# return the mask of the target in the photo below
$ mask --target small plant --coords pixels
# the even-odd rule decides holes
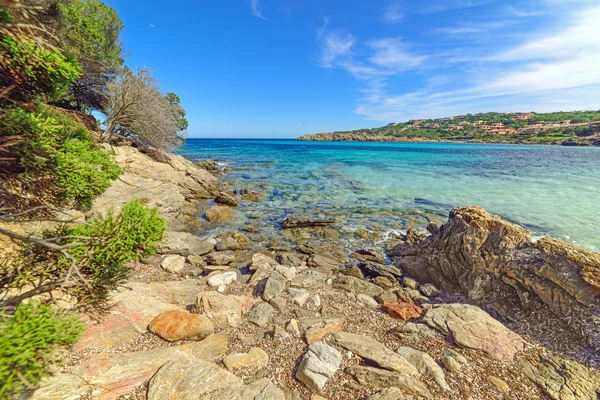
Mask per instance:
[[[5,313],[0,313],[0,398],[5,399],[22,393],[29,389],[33,389],[46,374],[48,365],[53,361],[52,352],[57,346],[74,344],[78,341],[85,326],[78,318],[66,312],[36,302],[22,303],[12,316]]]

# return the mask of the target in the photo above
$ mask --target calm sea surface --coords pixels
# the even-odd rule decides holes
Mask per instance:
[[[455,144],[301,142],[293,140],[258,140],[188,139],[187,144],[177,152],[193,159],[211,159],[225,165],[230,172],[225,178],[233,188],[248,188],[262,192],[266,201],[255,203],[244,202],[239,209],[238,223],[257,223],[272,228],[288,213],[309,212],[338,216],[346,233],[359,229],[393,231],[412,227],[423,229],[429,221],[444,222],[448,211],[455,206],[480,205],[488,210],[527,227],[537,236],[550,235],[600,252],[600,148],[578,148],[554,146]]]

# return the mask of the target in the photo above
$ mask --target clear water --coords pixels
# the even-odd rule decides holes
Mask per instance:
[[[188,139],[187,144],[177,152],[193,159],[211,159],[225,164],[230,172],[225,178],[233,188],[248,188],[258,190],[266,196],[264,202],[244,203],[239,210],[243,218],[240,223],[259,220],[266,226],[274,227],[287,213],[312,212],[337,216],[347,230],[360,229],[404,229],[409,226],[423,229],[429,221],[444,222],[449,210],[456,206],[480,205],[490,211],[527,227],[537,236],[550,235],[600,252],[600,148],[576,148],[572,147],[464,144],[299,142],[294,140],[260,140]]]

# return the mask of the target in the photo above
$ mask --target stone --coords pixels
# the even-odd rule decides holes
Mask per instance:
[[[415,290],[418,289],[419,285],[419,284],[415,279],[408,277],[404,277],[402,280],[404,286],[411,289]]]
[[[310,398],[310,400],[329,400],[324,397],[317,394],[312,394]]]
[[[284,229],[299,228],[311,227],[320,226],[326,226],[331,225],[336,223],[336,220],[333,218],[316,218],[305,216],[290,216],[284,219],[281,224]]]
[[[287,282],[287,278],[280,273],[274,270],[268,278],[264,288],[262,296],[263,300],[267,301],[278,296],[285,290],[285,286]]]
[[[161,263],[161,267],[165,270],[169,272],[176,273],[182,272],[184,268],[185,264],[185,258],[182,256],[174,254],[169,255],[165,256]]]
[[[387,290],[374,297],[376,301],[380,304],[386,301],[391,302],[395,302],[397,299],[396,292],[392,290]]]
[[[239,206],[239,201],[232,194],[225,192],[220,192],[215,198],[215,203],[235,207]]]
[[[284,311],[287,305],[287,301],[285,298],[281,297],[276,297],[269,300],[269,304],[273,306],[275,310],[279,311],[280,312]]]
[[[401,319],[405,321],[416,318],[420,317],[422,313],[422,309],[414,304],[398,302],[392,302],[384,301],[381,305],[382,310],[387,313],[393,317]]]
[[[224,206],[215,206],[208,208],[205,212],[205,216],[208,221],[213,222],[230,222],[233,218],[234,212],[231,208]]]
[[[210,276],[207,281],[208,285],[214,288],[217,288],[217,291],[221,293],[225,291],[227,285],[237,280],[237,273],[234,271],[230,271],[226,272],[220,273]]]
[[[195,400],[199,399],[210,400],[226,399],[231,400],[285,400],[285,396],[282,390],[273,385],[268,379],[261,379],[245,385],[242,380],[228,371],[212,363],[185,355],[183,355],[168,362],[151,380],[149,385],[147,399],[152,400],[174,399],[181,400]]]
[[[402,400],[406,399],[403,393],[399,388],[395,387],[389,387],[378,392],[368,397],[367,400]]]
[[[231,370],[232,369],[244,367],[257,368],[255,369],[263,368],[267,366],[269,362],[269,355],[262,349],[258,347],[251,347],[247,353],[233,353],[226,356],[223,360],[223,362],[227,369]]]
[[[410,322],[406,322],[406,323],[399,325],[391,330],[390,334],[391,333],[397,337],[405,341],[414,342],[421,341],[427,339],[434,339],[439,337],[439,334],[434,330],[424,324]]]
[[[436,296],[439,292],[437,288],[432,284],[430,283],[425,283],[427,284],[420,285],[419,289],[422,294],[427,297],[431,297]]]
[[[455,350],[450,348],[446,348],[443,352],[443,356],[450,356],[454,358],[461,364],[468,364],[468,360],[462,355]]]
[[[210,253],[213,249],[212,243],[208,240],[204,240],[193,234],[186,232],[167,231],[158,246],[161,253],[177,254],[183,256],[195,255],[200,256]]]
[[[378,389],[383,389],[391,387],[399,388],[404,393],[411,395],[415,395],[423,397],[427,399],[432,399],[433,397],[431,393],[423,383],[414,377],[399,373],[377,368],[361,366],[354,366],[346,369],[345,372],[354,377],[360,385],[372,387]]]
[[[316,289],[324,284],[327,279],[327,275],[324,274],[317,271],[305,271],[301,273],[297,273],[295,277],[290,281],[290,286],[293,287],[311,289]]]
[[[287,332],[291,333],[292,335],[296,337],[300,337],[301,333],[298,325],[298,321],[296,319],[292,319],[287,323],[285,328]]]
[[[421,374],[430,376],[438,385],[442,389],[448,391],[451,389],[445,379],[445,374],[442,369],[429,354],[407,347],[399,347],[396,352],[404,358],[416,368]]]
[[[288,267],[281,265],[277,265],[275,268],[276,271],[285,277],[287,281],[291,281],[295,276],[296,272],[296,268],[294,267]]]
[[[523,371],[527,377],[537,384],[552,400],[597,400],[597,396],[600,391],[600,371],[585,366],[579,363],[563,358],[556,356],[544,356],[535,364],[525,360],[521,362]]]
[[[407,375],[417,375],[418,372],[414,366],[409,363],[406,359],[395,353],[383,344],[369,337],[342,331],[334,334],[333,339],[337,345],[356,354],[362,358],[372,361],[381,367],[389,370]]]
[[[238,250],[242,246],[240,246],[239,242],[232,237],[226,237],[228,238],[220,239],[215,245],[215,249],[218,251]]]
[[[266,255],[259,253],[255,253],[254,255],[253,253],[250,269],[253,270],[257,270],[259,267],[267,265],[273,267],[277,266],[278,265],[277,261]]]
[[[388,278],[383,276],[378,276],[373,279],[373,283],[387,290],[387,289],[391,289],[394,285],[392,281]]]
[[[42,379],[39,385],[39,388],[27,399],[36,400],[75,400],[83,398],[91,392],[92,387],[80,377],[76,375],[68,373],[58,373]]]
[[[231,269],[232,268],[228,265],[207,265],[203,267],[203,269],[204,271],[210,274],[216,271],[226,271]]]
[[[248,321],[260,327],[266,326],[269,322],[274,312],[274,308],[269,304],[265,302],[258,302],[253,306],[248,315]]]
[[[341,272],[346,275],[352,276],[359,279],[363,280],[365,279],[364,275],[362,271],[359,267],[355,266],[351,267],[342,269]]]
[[[342,360],[342,354],[334,348],[324,343],[317,342],[311,344],[299,365],[296,372],[296,378],[300,381],[310,390],[320,390],[324,388],[329,378],[331,378],[340,367]]]
[[[191,314],[185,311],[175,310],[169,310],[158,315],[152,320],[148,326],[148,330],[168,341],[174,341],[191,339],[194,340],[201,340],[214,333],[214,326],[211,320],[207,317],[203,315]]]
[[[322,304],[320,295],[318,294],[313,294],[311,297],[312,302],[314,306],[318,308],[321,307]]]
[[[451,372],[455,373],[460,371],[461,367],[461,364],[454,357],[447,355],[443,355],[441,359],[441,361],[446,369]]]
[[[291,301],[292,301],[292,303],[296,304],[301,307],[303,307],[306,302],[309,298],[311,293],[306,290],[299,290],[294,296]]]
[[[383,276],[388,278],[393,281],[397,280],[398,278],[402,277],[403,273],[401,269],[393,265],[386,265],[374,262],[364,261],[359,266],[367,275],[372,276]]]
[[[363,261],[369,261],[381,264],[385,264],[385,259],[383,255],[380,250],[370,249],[362,249],[357,251],[352,255],[356,258]]]
[[[218,252],[211,254],[206,257],[206,262],[211,265],[215,265],[220,266],[229,265],[235,261],[235,256],[229,250],[224,252]]]
[[[204,258],[200,256],[196,255],[189,255],[187,258],[188,261],[192,264],[197,266],[201,266],[204,265]],[[211,250],[213,246],[211,243]]]
[[[506,382],[499,378],[495,376],[489,376],[487,379],[498,391],[505,394],[509,392],[510,391],[510,387],[509,386]]]
[[[424,322],[446,334],[451,334],[453,339],[459,346],[483,351],[496,359],[504,361],[511,361],[516,354],[524,350],[524,341],[519,335],[511,331],[484,311],[475,306],[464,304],[441,304],[430,306],[425,313]]]
[[[99,399],[114,399],[126,394],[149,381],[164,364],[181,356],[188,356],[196,360],[215,361],[220,359],[226,354],[228,341],[226,335],[211,335],[203,340],[178,346],[168,347],[145,351],[112,354],[108,353],[91,355],[85,358],[83,362],[71,368],[70,372],[82,378],[92,389],[90,398]]]
[[[375,309],[379,307],[379,305],[376,300],[375,300],[371,297],[365,294],[361,293],[357,295],[357,300],[367,306],[371,308]]]
[[[259,300],[249,297],[228,295],[228,296],[215,292],[202,292],[198,294],[195,304],[195,312],[205,315],[214,321],[217,326],[223,326],[228,325],[234,327],[240,326],[243,322],[242,315],[250,310],[250,308]]]
[[[294,267],[298,267],[303,265],[303,261],[293,253],[286,252],[277,256],[277,261],[281,264],[287,266]]]
[[[333,281],[332,286],[334,288],[344,290],[353,293],[357,295],[362,293],[368,295],[372,297],[376,296],[383,292],[382,288],[372,283],[356,278],[352,276],[344,275],[339,276]]]
[[[311,344],[320,341],[328,335],[341,331],[345,320],[342,318],[330,317],[332,318],[302,318],[300,322],[302,327],[307,344]]]
[[[307,261],[307,265],[312,268],[321,268],[327,270],[331,270],[336,271],[340,268],[340,263],[332,256],[328,255],[314,254],[309,257]]]

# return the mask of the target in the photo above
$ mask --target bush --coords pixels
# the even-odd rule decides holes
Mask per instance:
[[[56,346],[73,344],[77,342],[85,326],[80,320],[64,311],[60,311],[46,305],[31,302],[19,305],[14,315],[0,314],[0,398],[10,398],[14,395],[21,394],[28,389],[34,388],[46,374],[48,364],[53,360],[52,353]]]
[[[46,107],[39,113],[29,113],[24,110],[16,108],[6,110],[0,114],[0,132],[8,136],[19,136],[19,140],[13,151],[15,158],[11,169],[15,172],[24,174],[31,177],[52,176],[55,181],[57,198],[64,204],[71,205],[81,209],[89,208],[93,198],[106,190],[121,173],[119,166],[112,161],[108,152],[98,147],[80,123],[63,113],[59,124],[55,116],[59,112]]]
[[[86,260],[85,264],[80,269],[84,276],[88,277],[93,289],[91,293],[79,292],[81,301],[95,303],[103,301],[110,290],[114,289],[127,277],[129,270],[125,265],[129,261],[136,260],[156,253],[158,243],[161,239],[166,229],[166,223],[159,215],[156,209],[146,207],[140,199],[133,199],[126,204],[117,216],[111,209],[105,217],[97,218],[87,224],[68,230],[67,235],[88,237],[93,238],[90,242],[70,249],[70,254],[74,256],[78,263],[82,260]],[[64,257],[61,262],[68,263]]]

